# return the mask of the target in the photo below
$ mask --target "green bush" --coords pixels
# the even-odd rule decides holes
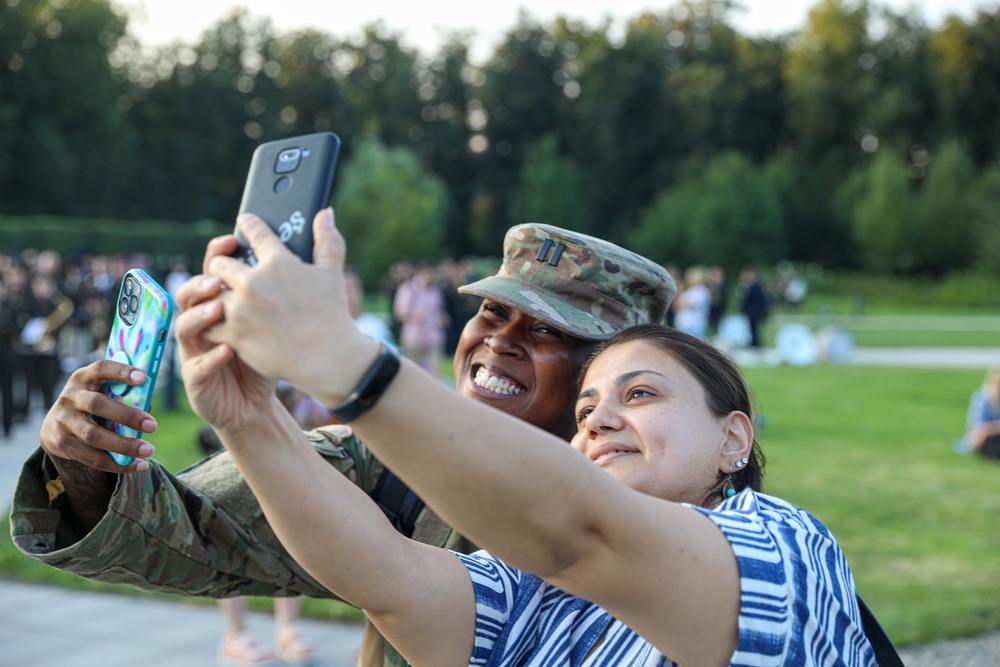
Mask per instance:
[[[1000,278],[980,273],[968,272],[956,273],[941,279],[890,276],[861,273],[835,273],[822,270],[816,267],[807,267],[802,273],[808,278],[810,290],[810,299],[817,297],[838,300],[862,299],[866,305],[883,306],[890,308],[921,308],[937,310],[972,309],[1000,309]]]
[[[151,256],[156,267],[166,270],[175,258],[183,257],[192,268],[199,267],[208,241],[213,237],[232,231],[232,226],[211,221],[185,222],[158,220],[120,220],[104,218],[74,218],[41,216],[0,216],[0,250],[7,253],[18,253],[27,249],[54,249],[66,257],[82,252],[107,255],[142,254]]]

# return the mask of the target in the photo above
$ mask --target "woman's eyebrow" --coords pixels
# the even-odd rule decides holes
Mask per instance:
[[[635,370],[620,375],[615,379],[614,386],[616,389],[620,389],[638,376],[648,374],[657,376],[664,379],[670,379],[661,373],[651,370]]]

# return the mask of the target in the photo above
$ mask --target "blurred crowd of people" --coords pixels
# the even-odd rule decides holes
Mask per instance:
[[[102,355],[121,281],[128,268],[142,268],[163,284],[171,294],[191,275],[185,263],[175,263],[168,272],[157,272],[150,257],[144,255],[116,256],[81,254],[65,259],[53,249],[0,255],[0,365],[4,435],[8,434],[15,420],[26,415],[36,397],[42,409],[50,407],[56,393],[58,378]],[[364,289],[356,273],[350,281],[357,325],[372,337],[398,345],[404,353],[436,377],[442,377],[442,362],[454,353],[461,330],[478,307],[478,299],[460,295],[457,288],[478,279],[473,261],[446,259],[438,263],[399,261],[391,267],[382,285],[388,300],[387,312],[380,315],[364,312]],[[760,328],[778,301],[791,311],[797,310],[807,294],[806,282],[796,273],[784,275],[773,284],[765,284],[754,266],[743,267],[734,289],[721,266],[688,266],[682,273],[676,266],[666,265],[678,285],[678,295],[668,315],[668,324],[704,339],[718,335],[720,322],[731,310],[744,315],[749,326],[752,347],[761,347]]]
[[[18,254],[0,253],[0,387],[4,436],[9,435],[15,422],[26,417],[33,408],[48,410],[57,394],[59,377],[65,372],[93,360],[103,347],[109,333],[118,290],[124,273],[133,266],[148,267],[148,257],[110,256],[83,254],[67,259],[54,250],[29,250]]]
[[[110,256],[83,253],[66,259],[53,249],[0,255],[0,390],[3,396],[3,433],[9,434],[15,421],[26,416],[37,400],[39,409],[48,410],[57,392],[60,377],[103,355],[122,278],[128,269],[141,267],[173,293],[190,275],[185,262],[175,262],[168,271],[157,271],[150,257],[144,255]],[[393,264],[380,287],[388,300],[385,314],[365,312],[365,290],[357,273],[348,280],[357,326],[374,338],[397,345],[404,354],[441,379],[443,360],[453,356],[461,330],[478,308],[478,299],[460,295],[457,288],[478,279],[476,268],[471,259],[447,259],[434,263],[404,260]],[[669,325],[704,339],[717,337],[724,316],[741,314],[749,331],[749,347],[763,346],[760,331],[769,314],[780,305],[792,313],[798,310],[809,291],[805,280],[795,271],[778,271],[776,280],[767,284],[755,266],[744,266],[732,284],[721,266],[691,266],[683,270],[671,264],[666,267],[678,284],[678,294],[668,314]]]
[[[102,356],[111,327],[121,281],[128,270],[141,267],[173,295],[190,273],[186,262],[173,262],[168,269],[159,269],[149,255],[105,255],[82,253],[66,258],[53,249],[30,250],[15,254],[0,250],[0,393],[2,397],[3,436],[8,436],[17,422],[28,417],[32,410],[48,411],[59,391],[60,378]],[[403,352],[437,377],[442,377],[442,361],[453,354],[462,328],[478,307],[478,299],[461,296],[456,288],[476,279],[473,262],[447,259],[436,264],[401,261],[394,265],[381,286],[388,298],[387,313],[377,314],[364,311],[364,288],[356,274],[351,282],[355,314],[359,327],[373,337],[399,346]]]
[[[790,312],[798,312],[808,293],[808,284],[802,275],[788,267],[778,267],[774,281],[766,282],[757,267],[751,264],[742,266],[734,286],[728,282],[725,270],[720,266],[693,265],[682,271],[675,265],[664,265],[677,284],[677,295],[668,312],[668,325],[705,340],[721,335],[720,326],[727,315],[739,314],[746,326],[749,347],[759,349],[764,345],[760,330],[771,313],[780,306]],[[736,303],[730,309],[731,298]]]

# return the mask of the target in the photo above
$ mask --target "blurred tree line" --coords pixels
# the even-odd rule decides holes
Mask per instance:
[[[457,33],[434,55],[420,55],[380,23],[350,38],[315,30],[278,35],[268,22],[238,11],[208,30],[196,45],[175,44],[150,51],[130,36],[126,17],[108,0],[0,0],[0,215],[104,216],[128,220],[229,221],[235,216],[252,150],[262,141],[327,129],[344,139],[333,199],[354,258],[371,278],[396,258],[495,253],[505,230],[516,221],[537,220],[611,238],[664,263],[719,263],[732,271],[745,262],[816,261],[828,266],[930,276],[971,269],[1000,274],[1000,11],[981,11],[968,23],[954,16],[932,31],[915,10],[899,13],[869,1],[819,0],[799,31],[771,39],[740,35],[727,19],[739,7],[730,0],[682,0],[661,13],[636,15],[623,31],[559,19],[546,26],[523,14],[485,63],[470,63],[468,39]]]

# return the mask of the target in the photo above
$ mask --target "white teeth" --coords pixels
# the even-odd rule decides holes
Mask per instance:
[[[493,375],[484,367],[480,367],[477,372],[474,378],[474,383],[478,386],[500,394],[509,395],[522,393],[526,390],[506,379]]]
[[[628,453],[623,450],[616,449],[611,451],[605,452],[599,455],[592,460],[596,463],[599,463],[606,459],[615,455],[623,453]]]

